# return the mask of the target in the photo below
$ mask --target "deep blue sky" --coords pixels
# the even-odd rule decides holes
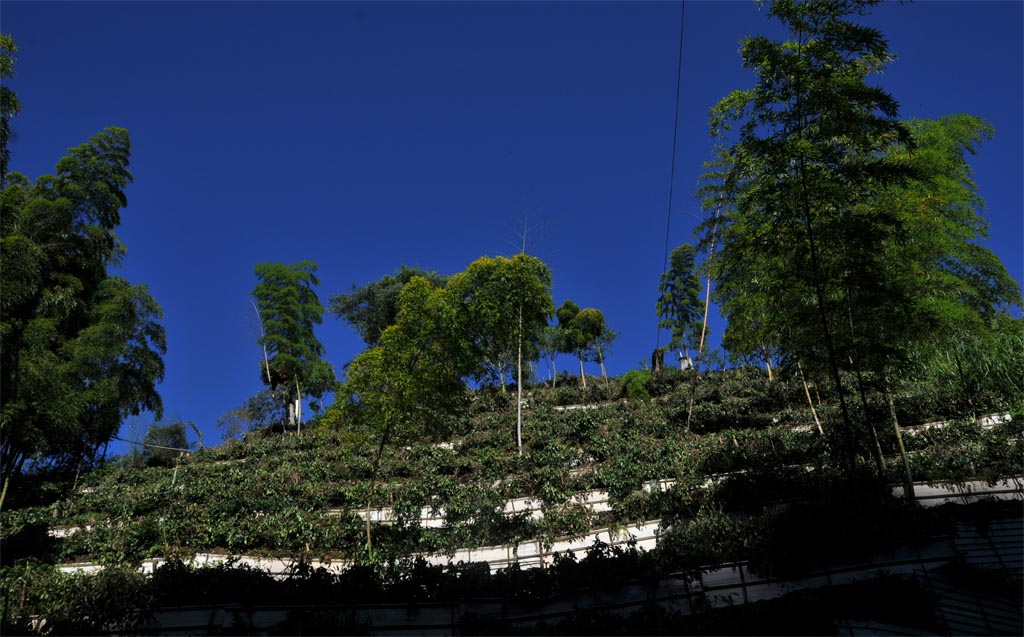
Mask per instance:
[[[529,220],[528,251],[547,261],[553,272],[556,305],[568,298],[602,310],[619,336],[608,362],[610,373],[621,374],[649,358],[657,336],[654,308],[665,240],[680,3],[66,3],[6,1],[0,9],[0,31],[14,35],[20,51],[13,87],[24,108],[13,124],[12,168],[33,177],[49,172],[64,152],[110,124],[128,128],[133,138],[132,184],[120,234],[129,251],[122,270],[132,282],[148,284],[167,315],[166,377],[161,386],[166,415],[199,423],[209,444],[219,440],[214,420],[260,389],[256,322],[248,300],[256,262],[313,260],[320,265],[320,300],[395,271],[403,263],[454,274],[479,256],[516,253],[523,219]],[[927,2],[881,5],[866,21],[882,29],[899,58],[877,81],[901,102],[903,117],[935,117],[960,111],[980,115],[996,126],[996,136],[973,161],[992,227],[990,244],[1018,280],[1022,279],[1024,64],[1024,2]],[[752,85],[736,54],[743,35],[780,32],[752,2],[689,2],[686,6],[682,101],[670,245],[690,242],[699,210],[694,194],[701,163],[711,156],[706,111],[730,90]],[[354,331],[330,315],[317,333],[339,371],[364,347]]]

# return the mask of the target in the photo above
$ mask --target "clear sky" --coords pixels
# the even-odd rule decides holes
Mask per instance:
[[[0,30],[13,35],[20,49],[13,87],[22,102],[23,112],[13,123],[12,168],[33,178],[50,171],[66,150],[109,125],[124,126],[133,136],[132,184],[119,233],[129,252],[122,273],[134,283],[146,283],[165,312],[168,348],[162,393],[166,417],[190,420],[201,426],[207,444],[219,441],[215,419],[261,389],[257,324],[248,299],[258,261],[318,262],[321,301],[411,264],[451,274],[480,256],[517,253],[524,219],[528,226],[527,249],[552,267],[556,305],[567,299],[602,310],[618,336],[608,360],[609,373],[621,374],[649,358],[658,337],[654,307],[664,254],[681,3],[638,3],[175,3],[7,2],[0,5]],[[898,59],[877,81],[901,103],[903,117],[932,117],[962,112],[980,115],[996,127],[996,135],[972,161],[991,224],[990,244],[1019,282],[1024,275],[1024,149],[1024,2],[925,2],[880,5],[866,21],[882,29]],[[736,53],[744,34],[782,34],[752,2],[686,2],[678,153],[670,246],[689,242],[700,211],[694,196],[701,163],[710,158],[707,110],[730,90],[752,84]],[[317,334],[338,371],[364,347],[353,329],[327,314]],[[711,328],[720,335],[723,321],[715,316]],[[573,360],[564,356],[559,368],[573,369]]]

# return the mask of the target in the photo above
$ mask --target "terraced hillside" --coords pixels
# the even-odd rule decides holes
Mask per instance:
[[[701,379],[690,431],[684,426],[691,389],[686,376],[674,370],[644,382],[645,398],[626,399],[621,378],[580,391],[574,387],[532,387],[525,412],[523,455],[516,453],[513,395],[490,389],[476,392],[471,408],[428,439],[398,439],[385,446],[376,472],[377,440],[373,431],[348,431],[319,423],[298,434],[260,432],[191,454],[174,467],[127,468],[114,461],[80,477],[77,485],[40,481],[34,491],[20,493],[21,505],[3,512],[4,561],[9,565],[27,558],[80,570],[153,568],[153,558],[194,560],[197,554],[283,559],[291,563],[343,567],[363,564],[396,569],[405,555],[452,556],[477,561],[466,548],[536,545],[536,551],[514,550],[487,570],[521,561],[523,566],[554,564],[544,549],[571,546],[582,553],[591,529],[605,529],[607,545],[644,527],[659,570],[692,572],[742,560],[762,575],[779,576],[829,560],[859,557],[889,545],[915,541],[950,528],[950,515],[932,513],[891,495],[906,475],[887,407],[880,396],[865,395],[862,440],[870,440],[872,422],[885,460],[882,476],[866,450],[855,476],[846,475],[834,463],[834,404],[814,404],[825,435],[815,426],[803,387],[797,379],[768,379],[758,370],[728,370]],[[952,419],[940,399],[920,393],[897,396],[895,405],[914,481],[991,483],[1022,474],[1021,414],[1002,414],[984,419]],[[20,567],[5,569],[5,599],[10,603]],[[974,405],[985,412],[1000,405]]]

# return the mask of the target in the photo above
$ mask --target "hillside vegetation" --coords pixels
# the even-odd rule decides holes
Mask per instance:
[[[139,467],[117,459],[77,478],[38,474],[13,507],[0,514],[5,567],[0,572],[6,632],[94,632],[139,625],[142,610],[193,604],[281,605],[450,602],[483,597],[530,600],[640,581],[746,560],[753,572],[776,578],[808,571],[829,560],[858,560],[883,549],[953,532],[964,515],[984,520],[1020,514],[1017,502],[958,513],[963,507],[924,509],[892,496],[891,486],[905,478],[894,430],[878,426],[885,465],[882,476],[866,453],[853,476],[837,465],[831,449],[838,434],[829,422],[837,408],[826,394],[815,408],[826,423],[823,436],[814,424],[802,382],[785,368],[769,380],[763,370],[745,367],[700,376],[691,432],[684,425],[693,376],[674,370],[591,382],[587,388],[533,386],[526,391],[523,455],[516,453],[514,395],[492,388],[473,390],[469,409],[446,422],[433,437],[400,439],[385,447],[376,473],[377,434],[332,427],[330,412],[300,434],[265,429],[179,459],[173,466]],[[970,401],[979,414],[1011,407],[1012,421],[985,426],[965,413],[952,394],[917,386],[895,396],[896,415],[906,424],[946,421],[928,428],[908,428],[903,437],[913,479],[938,481],[997,480],[1024,473],[1021,409],[996,393],[981,393]],[[558,538],[581,536],[591,529],[660,519],[662,532],[656,550],[644,554],[594,545],[583,562],[563,559],[533,576],[515,566],[490,576],[487,564],[431,567],[408,556],[536,539],[548,547]],[[816,614],[790,614],[806,593],[764,607],[780,630],[820,632],[869,598],[877,613],[934,630],[931,606],[908,601],[929,598],[914,581],[888,580],[869,586],[828,592],[829,605]],[[621,630],[719,632],[738,622],[755,631],[755,613],[706,613],[683,618],[656,607],[621,618],[585,613],[535,628],[542,632],[580,630],[609,619]],[[265,573],[230,564],[199,569],[186,564],[198,552],[293,559],[297,569],[287,582],[273,582]],[[366,632],[346,609],[296,615],[284,631]],[[866,422],[884,423],[891,417],[882,395],[865,393]],[[373,551],[368,550],[363,509],[391,508],[393,523],[372,523]],[[61,574],[46,564],[93,561],[106,567],[100,574]],[[592,511],[572,497],[597,488],[608,491],[610,510]],[[525,496],[539,503],[543,516],[505,512],[506,501]],[[460,621],[465,630],[508,632],[510,625],[467,616]],[[302,565],[323,558],[352,564],[338,576],[320,573]],[[150,579],[139,574],[139,563],[154,556],[170,559]],[[443,526],[426,528],[420,522],[424,507],[444,517]],[[892,588],[903,603],[878,606],[878,592]],[[652,488],[651,480],[675,479],[668,489]],[[48,617],[43,631],[28,618]]]
[[[172,466],[129,468],[115,461],[79,478],[77,486],[40,480],[29,503],[3,513],[5,561],[16,559],[18,544],[53,562],[92,561],[104,564],[138,564],[142,559],[207,551],[366,561],[365,521],[357,513],[368,506],[393,508],[394,524],[373,526],[374,560],[426,552],[449,552],[458,548],[578,535],[598,526],[681,516],[742,512],[755,517],[775,503],[811,496],[833,473],[828,451],[832,436],[817,433],[800,383],[791,379],[768,380],[760,369],[715,372],[700,381],[692,433],[683,426],[690,389],[683,373],[671,370],[645,384],[649,400],[625,399],[620,378],[587,389],[535,387],[528,392],[523,455],[515,453],[512,395],[490,389],[475,391],[469,412],[450,420],[435,438],[401,441],[385,447],[374,487],[374,456],[378,448],[374,434],[313,425],[300,434],[263,431],[191,454]],[[1020,415],[1008,423],[984,429],[970,418],[904,437],[914,480],[994,479],[1021,473]],[[895,400],[901,422],[911,424],[951,417],[942,396],[907,392]],[[892,428],[878,427],[886,468],[882,477],[865,457],[860,474],[885,483],[899,483],[904,474]],[[612,510],[596,513],[571,500],[574,495],[595,489],[607,490]],[[529,496],[543,505],[542,518],[503,513],[506,501]],[[441,512],[444,528],[420,528],[423,508]],[[667,493],[643,488],[646,482],[668,478],[678,481]],[[881,418],[887,408],[874,393],[865,403],[873,416]],[[827,401],[816,408],[825,418],[836,406]],[[584,403],[589,408],[559,409],[560,403]],[[1004,405],[975,404],[985,412]]]

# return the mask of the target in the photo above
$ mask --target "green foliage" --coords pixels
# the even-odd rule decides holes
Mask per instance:
[[[385,329],[396,322],[399,310],[399,298],[402,288],[415,277],[426,278],[434,287],[444,287],[446,279],[435,272],[403,265],[395,275],[388,275],[360,287],[353,286],[350,292],[335,295],[330,300],[330,309],[331,313],[347,322],[356,330],[367,345],[372,347],[380,344]]]
[[[631,370],[624,375],[622,379],[623,394],[628,400],[637,402],[648,400],[651,398],[649,389],[653,378],[651,372],[647,370]]]
[[[668,347],[675,349],[697,349],[699,343],[704,307],[704,302],[700,297],[700,281],[696,272],[694,262],[696,251],[692,245],[684,244],[673,250],[670,257],[669,270],[662,274],[659,286],[660,296],[656,305],[656,312],[659,319],[659,328],[669,329],[673,335]]]
[[[243,405],[219,416],[217,420],[217,425],[222,431],[222,439],[227,440],[236,438],[242,435],[262,429],[268,429],[285,422],[286,418],[281,402],[275,398],[271,390],[262,390],[245,401]]]
[[[131,144],[126,130],[112,127],[76,148],[58,162],[56,176],[42,176],[33,184],[20,174],[9,173],[0,197],[0,250],[5,283],[0,290],[0,358],[0,473],[6,479],[19,472],[27,459],[71,465],[89,456],[115,433],[123,418],[149,409],[159,415],[162,405],[155,385],[163,378],[164,329],[159,323],[163,313],[144,286],[133,286],[122,278],[107,274],[125,252],[115,233],[126,198],[124,192],[132,177],[127,169]]]
[[[15,569],[4,569],[0,582],[4,599],[3,633],[8,634],[33,634],[90,635],[105,631],[133,631],[142,628],[144,617],[136,611],[149,605],[144,576],[131,568],[111,568],[95,574],[81,574],[70,576],[54,571],[49,565],[29,564]],[[41,627],[32,626],[32,616],[41,616],[46,621]]]
[[[1020,304],[1020,288],[993,254],[975,242],[984,236],[981,202],[965,159],[992,130],[978,118],[958,114],[933,121],[898,122],[898,104],[888,93],[867,81],[892,59],[881,32],[854,21],[876,2],[852,0],[801,1],[782,0],[772,3],[768,13],[790,29],[788,42],[749,36],[741,47],[742,62],[758,76],[754,87],[730,94],[711,110],[711,133],[721,141],[715,160],[708,164],[701,193],[709,216],[702,228],[704,248],[717,250],[706,264],[716,284],[715,295],[729,323],[722,343],[735,354],[756,355],[767,350],[798,361],[809,374],[820,376],[826,370],[838,395],[842,429],[838,441],[851,468],[853,455],[874,428],[872,416],[862,409],[860,422],[852,422],[843,373],[850,372],[860,393],[864,375],[873,375],[883,388],[912,368],[909,362],[949,348],[951,339],[968,340],[986,335],[1011,306]]]
[[[872,205],[889,211],[896,218],[900,231],[880,245],[881,251],[871,256],[881,280],[876,286],[886,298],[858,299],[854,293],[850,328],[865,368],[877,372],[887,367],[899,371],[915,370],[913,362],[963,348],[966,343],[991,343],[994,334],[1013,325],[1008,313],[1021,304],[1020,287],[996,256],[977,242],[986,237],[987,222],[981,217],[982,202],[965,156],[976,153],[978,145],[993,134],[991,127],[977,116],[955,115],[933,120],[911,120],[907,125],[916,144],[912,153],[898,146],[887,152],[892,161],[906,162],[914,172],[911,178],[883,189]],[[862,329],[872,329],[876,334],[861,334]]]
[[[9,80],[14,74],[15,58],[18,50],[11,35],[0,34],[0,189],[6,184],[6,179],[10,157],[9,145],[10,135],[10,119],[16,116],[20,111],[20,103],[14,92],[9,86]]]
[[[264,363],[261,375],[270,390],[278,393],[289,407],[290,421],[296,419],[291,403],[305,395],[317,402],[334,387],[335,380],[330,365],[323,358],[324,348],[314,335],[314,327],[322,322],[323,308],[313,288],[319,281],[315,275],[318,266],[310,260],[288,266],[278,263],[259,263],[254,270],[259,282],[253,292],[263,332],[259,342],[265,349],[269,360]]]
[[[242,604],[240,616],[249,608],[283,607],[291,609],[284,621],[270,628],[271,634],[369,634],[371,627],[358,622],[356,604],[404,604],[414,614],[419,604],[457,604],[462,601],[485,599],[499,604],[503,612],[487,617],[465,613],[456,629],[467,634],[829,634],[839,620],[865,616],[930,633],[940,632],[933,598],[914,578],[882,574],[854,583],[793,592],[777,599],[720,608],[702,605],[710,600],[697,590],[688,595],[692,613],[671,612],[653,601],[631,613],[599,603],[637,585],[653,591],[667,580],[678,586],[679,580],[656,555],[596,543],[580,558],[571,554],[558,557],[550,568],[524,570],[514,566],[491,575],[485,563],[460,564],[447,567],[431,566],[421,559],[351,569],[339,576],[301,566],[289,580],[276,581],[266,573],[235,562],[197,568],[172,560],[158,568],[149,579],[123,570],[94,576],[63,575],[34,566],[5,570],[0,576],[0,590],[6,599],[24,599],[21,609],[9,608],[2,621],[5,635],[51,631],[60,634],[96,634],[110,631],[139,632],[148,613],[163,609]],[[1020,584],[993,576],[991,571],[953,564],[943,569],[958,576],[973,591],[997,595]],[[573,612],[543,619],[535,625],[503,619],[507,608],[513,618],[529,616],[532,605],[573,599],[577,600]],[[46,624],[34,632],[28,619],[36,614],[45,616]],[[117,600],[106,600],[101,586],[118,594]],[[239,621],[234,628],[252,629]]]
[[[461,316],[476,358],[482,361],[487,374],[504,385],[507,371],[515,369],[519,347],[523,348],[523,358],[530,361],[537,357],[540,334],[554,310],[550,289],[552,284],[550,269],[539,260],[524,254],[518,254],[511,258],[500,257],[481,257],[469,265],[466,270],[451,277],[446,289],[457,313]]]
[[[846,315],[845,295],[854,288],[874,291],[875,278],[863,258],[879,251],[879,244],[898,230],[890,211],[863,205],[873,189],[900,181],[909,170],[880,155],[884,148],[909,142],[908,130],[896,121],[897,104],[884,90],[868,84],[867,75],[880,71],[891,56],[879,31],[854,22],[848,17],[865,12],[873,2],[831,0],[824,2],[781,1],[772,3],[768,13],[789,28],[793,39],[781,42],[758,36],[745,39],[740,51],[745,66],[757,73],[757,84],[751,89],[733,92],[711,110],[711,134],[728,141],[733,122],[740,125],[735,141],[724,148],[705,174],[705,208],[714,215],[704,225],[704,245],[714,242],[718,250],[707,266],[716,282],[716,296],[729,322],[724,340],[733,351],[755,352],[769,344],[823,367],[825,351],[833,368],[847,357],[847,350],[837,351],[838,317]]]
[[[428,433],[465,401],[465,388],[463,379],[476,368],[470,343],[466,337],[465,318],[456,309],[445,289],[434,287],[426,278],[414,277],[401,291],[397,321],[385,330],[380,345],[367,349],[351,363],[343,390],[348,400],[330,409],[343,409],[351,415],[349,422],[357,428],[369,428],[379,432],[394,431],[403,436]]]
[[[570,300],[566,300],[557,310],[557,342],[560,353],[575,353],[579,361],[581,386],[587,388],[583,366],[585,359],[600,363],[604,376],[604,360],[610,346],[617,334],[606,325],[603,313],[593,308],[580,309],[578,305]]]
[[[705,374],[697,388],[705,433],[685,433],[677,415],[690,396],[683,372],[670,369],[648,387],[653,399],[640,404],[598,403],[596,408],[558,411],[549,406],[560,391],[532,387],[525,419],[532,432],[519,457],[512,444],[511,425],[502,408],[445,414],[439,405],[431,412],[394,412],[397,443],[377,460],[382,433],[379,421],[367,420],[361,433],[340,429],[358,417],[356,404],[338,412],[340,425],[322,425],[303,438],[257,435],[191,454],[177,467],[111,468],[82,475],[79,494],[61,488],[56,498],[0,514],[0,537],[8,563],[32,554],[54,562],[90,560],[112,565],[136,564],[146,558],[207,551],[368,562],[359,510],[366,506],[391,508],[397,516],[392,525],[374,525],[374,565],[395,561],[394,581],[420,581],[431,591],[465,590],[445,581],[442,570],[401,563],[401,556],[414,552],[443,553],[462,548],[578,536],[589,529],[655,519],[664,520],[663,549],[642,559],[633,556],[618,566],[606,561],[601,568],[646,569],[677,572],[760,555],[759,569],[777,572],[835,554],[854,558],[885,544],[887,519],[897,526],[891,537],[913,539],[937,526],[889,499],[883,481],[846,485],[830,467],[824,438],[792,426],[809,422],[801,386],[784,368],[772,383],[756,368]],[[932,480],[992,478],[1022,473],[1021,420],[988,429],[969,423],[904,435],[916,476]],[[380,348],[396,346],[392,339],[409,337],[408,345],[425,346],[424,334],[443,336],[444,293],[421,278],[404,292],[410,314],[388,329]],[[471,590],[536,597],[556,584],[514,569]],[[357,567],[348,572],[368,583],[366,598],[378,603],[392,595],[412,595],[410,588],[394,588]],[[260,578],[226,570],[200,576],[224,583],[237,575],[236,591],[251,583],[253,600],[270,594]],[[571,501],[574,495],[596,489],[608,491],[612,511],[597,514]],[[507,501],[526,496],[542,506],[543,518],[504,514]],[[423,508],[443,515],[443,528],[426,528],[419,522]],[[916,396],[903,393],[896,398],[909,421]],[[170,570],[175,582],[194,581],[197,591],[205,585],[184,570]],[[79,528],[63,538],[46,540],[45,528]],[[426,349],[419,354],[430,369],[441,363]],[[652,481],[674,477],[677,483],[666,491]],[[437,445],[428,434],[442,432],[450,446]],[[882,438],[885,454],[895,452],[895,440]],[[627,382],[613,381],[612,395],[618,398]],[[814,529],[814,541],[801,540],[800,529]],[[841,515],[844,502],[850,502],[857,514]],[[381,398],[371,394],[365,417]],[[560,572],[584,577],[566,563]],[[186,603],[183,591],[169,603]]]

